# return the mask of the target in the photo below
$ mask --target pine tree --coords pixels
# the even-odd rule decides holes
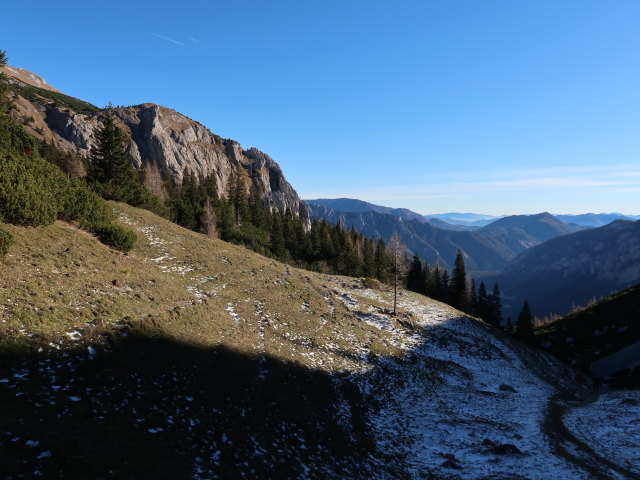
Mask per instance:
[[[375,262],[376,278],[382,282],[386,282],[388,277],[388,263],[386,250],[386,246],[384,240],[379,239],[376,246],[375,255]]]
[[[477,305],[476,286],[474,278],[470,278],[469,283],[468,281],[469,287],[467,294],[467,305],[468,305],[467,309],[468,313],[472,314],[477,316],[478,314],[476,310]]]
[[[482,280],[478,289],[478,293],[476,302],[475,307],[475,311],[476,315],[484,320],[489,323],[489,319],[488,315],[489,311],[488,302],[488,297],[485,284]]]
[[[422,285],[424,289],[424,293],[426,296],[430,296],[430,290],[432,286],[432,278],[431,269],[427,261],[425,261],[423,270],[422,275]]]
[[[533,320],[532,314],[527,300],[526,299],[518,316],[516,328],[516,336],[523,341],[528,343],[532,343],[534,339],[533,326],[532,324]]]
[[[488,297],[488,319],[484,319],[497,328],[500,328],[502,324],[502,310],[501,295],[497,281],[494,286],[492,294]]]
[[[420,259],[417,255],[413,255],[408,271],[406,285],[408,290],[415,292],[424,294],[425,290],[423,287],[423,276],[422,263]]]
[[[449,274],[447,270],[443,268],[441,276],[440,288],[441,296],[440,301],[449,304],[451,300],[452,295],[451,294],[452,289],[451,286],[451,282]]]
[[[363,259],[363,275],[368,278],[372,278],[376,276],[375,253],[375,249],[373,240],[364,238]]]
[[[444,292],[443,294],[442,274],[440,268],[437,263],[431,276],[431,279],[428,285],[428,296],[436,300],[441,301],[443,298]]]
[[[88,177],[94,184],[99,193],[106,199],[124,202],[131,202],[139,193],[142,187],[139,181],[139,176],[129,161],[125,148],[126,139],[123,131],[116,123],[113,114],[109,109],[101,127],[96,133],[96,146],[92,149]]]
[[[245,185],[239,170],[235,170],[229,180],[228,191],[228,199],[235,216],[236,226],[240,226],[244,220],[249,220],[250,215],[249,212]]]
[[[255,226],[259,228],[264,228],[266,223],[265,220],[265,206],[262,198],[255,183],[253,181],[250,188],[249,198],[249,202],[248,200],[250,215],[251,219],[251,223]]]
[[[451,298],[452,306],[460,309],[465,310],[467,305],[467,291],[466,274],[463,254],[459,248],[458,250],[455,261],[451,282]]]

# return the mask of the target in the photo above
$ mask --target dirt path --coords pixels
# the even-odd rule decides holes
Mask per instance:
[[[550,399],[543,426],[544,431],[549,439],[556,454],[564,458],[588,473],[595,479],[609,480],[619,478],[640,480],[640,475],[628,470],[600,455],[588,445],[576,437],[564,424],[563,418],[572,405],[576,405],[576,399],[565,393],[561,393]],[[592,403],[597,397],[591,395],[584,395],[577,401],[581,404]]]

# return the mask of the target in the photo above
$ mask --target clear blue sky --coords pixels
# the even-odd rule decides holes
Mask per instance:
[[[559,0],[319,1],[58,1],[37,1],[3,4],[0,48],[7,51],[11,64],[34,71],[62,91],[103,107],[109,100],[118,105],[154,102],[173,108],[206,125],[217,134],[240,141],[245,148],[255,146],[274,158],[303,198],[350,197],[427,213],[462,211],[502,214],[541,212],[570,213],[613,211],[640,214],[640,1]]]

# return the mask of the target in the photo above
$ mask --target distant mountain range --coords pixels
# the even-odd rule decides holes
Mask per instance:
[[[577,231],[580,227],[567,225],[546,212],[538,215],[505,217],[496,221],[485,227],[471,230],[463,226],[463,230],[437,219],[429,220],[412,211],[378,206],[357,200],[347,199],[328,200],[321,199],[306,201],[311,217],[322,218],[333,224],[340,222],[347,228],[354,228],[368,237],[388,240],[394,231],[398,231],[409,250],[433,265],[437,263],[450,270],[458,249],[464,253],[467,269],[474,275],[486,275],[499,272],[518,254],[553,237]]]
[[[504,316],[515,319],[525,299],[529,301],[534,315],[541,316],[553,313],[564,314],[570,311],[573,305],[585,305],[593,299],[598,299],[634,284],[640,282],[640,221],[618,220],[607,225],[557,237],[524,251],[510,262],[503,273],[486,279],[490,283],[497,281],[502,286]]]

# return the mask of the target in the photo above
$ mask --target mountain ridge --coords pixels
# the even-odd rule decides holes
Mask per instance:
[[[219,194],[226,195],[231,179],[236,172],[240,173],[245,186],[255,183],[266,204],[283,212],[287,209],[307,222],[309,218],[307,208],[285,177],[279,165],[267,155],[254,147],[244,151],[238,142],[221,138],[199,123],[170,108],[150,103],[144,103],[127,107],[114,107],[109,109],[125,132],[128,141],[127,150],[132,164],[137,168],[145,168],[152,194],[161,195],[162,174],[166,171],[179,185],[185,168],[195,174],[205,176],[213,173]],[[7,70],[14,93],[16,107],[14,114],[36,138],[55,143],[65,151],[78,153],[86,158],[95,144],[95,134],[106,112],[88,103],[72,98],[57,91],[47,90],[23,81],[24,74],[13,76],[11,70]],[[159,190],[153,191],[153,185],[157,185]]]

